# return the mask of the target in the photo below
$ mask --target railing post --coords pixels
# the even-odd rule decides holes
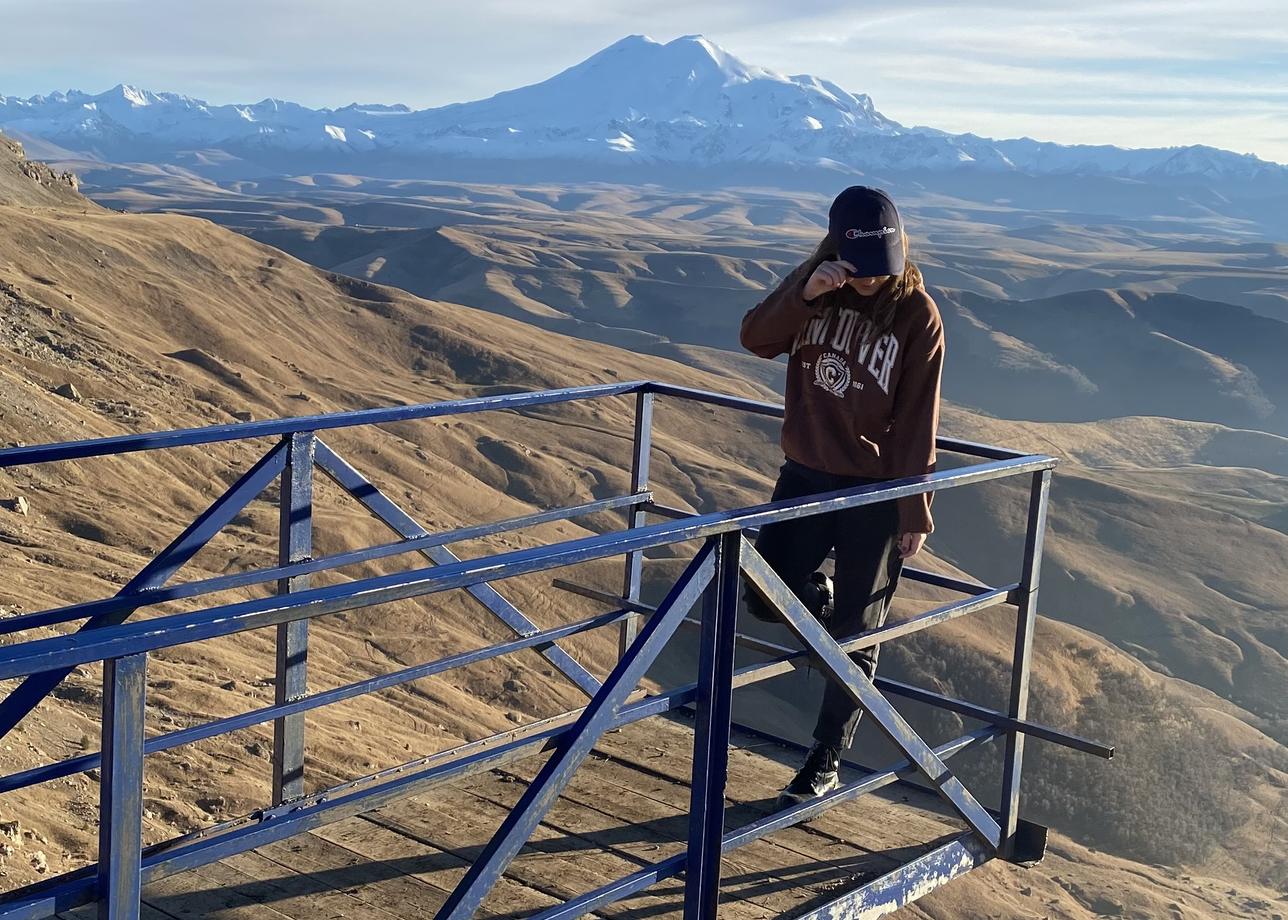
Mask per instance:
[[[103,689],[103,707],[99,801],[99,846],[97,870],[98,917],[102,920],[139,920],[141,904],[142,836],[145,702],[146,698],[146,652],[104,662]]]
[[[716,575],[704,596],[700,646],[688,847],[687,851],[684,920],[708,920],[715,917],[718,904],[732,702],[732,678],[735,660],[737,607],[739,593],[742,534],[736,531],[711,538],[718,541]]]
[[[636,494],[648,488],[652,437],[652,423],[654,403],[654,393],[648,390],[638,392],[635,416],[631,484],[631,493]],[[626,553],[623,589],[623,596],[630,601],[639,601],[641,592],[643,552],[639,551]],[[619,639],[619,658],[633,641],[638,630],[638,614],[632,614],[622,621]],[[636,504],[627,509],[627,529],[642,526],[646,521],[646,513]]]
[[[312,509],[315,436],[311,431],[288,435],[286,465],[281,478],[279,544],[279,564],[284,565],[308,560],[312,554]],[[304,713],[297,713],[274,721],[272,801],[276,805],[304,795]],[[307,694],[308,619],[301,619],[277,625],[276,646],[275,703],[279,705],[301,698]],[[277,594],[286,594],[308,589],[309,575],[301,575],[278,580]]]
[[[1024,557],[1018,592],[1016,634],[1008,715],[1015,719],[1027,719],[1030,671],[1040,575],[1052,472],[1048,469],[1033,473],[1029,501]],[[1025,735],[1013,729],[1007,733],[1003,765],[1001,823],[1003,846],[1000,854],[1007,858],[1013,854],[1016,831],[1019,819],[1019,803]]]

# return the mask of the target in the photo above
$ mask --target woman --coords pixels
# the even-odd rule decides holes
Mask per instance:
[[[788,354],[785,409],[781,443],[785,458],[772,499],[778,500],[933,472],[944,342],[939,310],[924,289],[920,271],[907,257],[907,237],[894,202],[880,190],[856,185],[839,194],[830,208],[828,233],[811,257],[787,275],[772,293],[743,317],[740,342],[751,352],[766,359]],[[884,622],[904,561],[916,555],[933,529],[929,494],[771,524],[761,530],[755,548],[838,639],[877,628]],[[829,679],[814,732],[815,743],[779,802],[796,803],[821,796],[838,784],[839,753],[851,744],[860,711],[839,685]],[[877,647],[854,653],[853,659],[870,679],[876,673]],[[748,592],[748,609],[761,619],[777,620],[758,594]],[[835,586],[818,568],[835,549]]]

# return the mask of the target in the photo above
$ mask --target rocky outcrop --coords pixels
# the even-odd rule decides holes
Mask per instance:
[[[78,179],[69,171],[60,172],[41,162],[28,159],[21,144],[0,134],[0,204],[12,204],[34,206],[76,205],[82,207],[93,207],[80,193]]]

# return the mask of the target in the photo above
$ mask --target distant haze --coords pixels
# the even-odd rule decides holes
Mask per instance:
[[[417,108],[475,99],[544,79],[629,33],[644,32],[661,41],[698,31],[747,58],[784,73],[812,73],[872,97],[883,112],[899,122],[1002,137],[1027,136],[1066,143],[1109,143],[1134,147],[1206,144],[1288,163],[1288,26],[1280,0],[1234,0],[1221,4],[1176,0],[1051,4],[998,0],[985,5],[912,0],[885,8],[824,2],[807,6],[754,0],[722,0],[700,5],[662,0],[644,7],[619,0],[570,0],[557,6],[490,0],[451,5],[394,0],[357,6],[332,0],[243,0],[177,6],[153,0],[58,0],[44,4],[5,4],[6,55],[0,93],[24,96],[74,88],[96,92],[120,82],[177,91],[225,104],[281,95],[314,106],[338,107],[354,101],[402,102]]]

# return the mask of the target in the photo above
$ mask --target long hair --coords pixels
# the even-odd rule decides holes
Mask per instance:
[[[889,331],[893,324],[895,315],[901,304],[913,296],[924,284],[922,274],[909,255],[910,244],[907,232],[903,231],[901,235],[905,259],[905,266],[902,274],[891,276],[871,295],[862,298],[866,314],[873,322],[876,334],[881,335]],[[823,238],[807,261],[803,277],[808,278],[821,263],[839,259],[838,246],[830,233]],[[843,288],[820,295],[826,308],[840,305],[840,297],[856,295],[852,289]]]

